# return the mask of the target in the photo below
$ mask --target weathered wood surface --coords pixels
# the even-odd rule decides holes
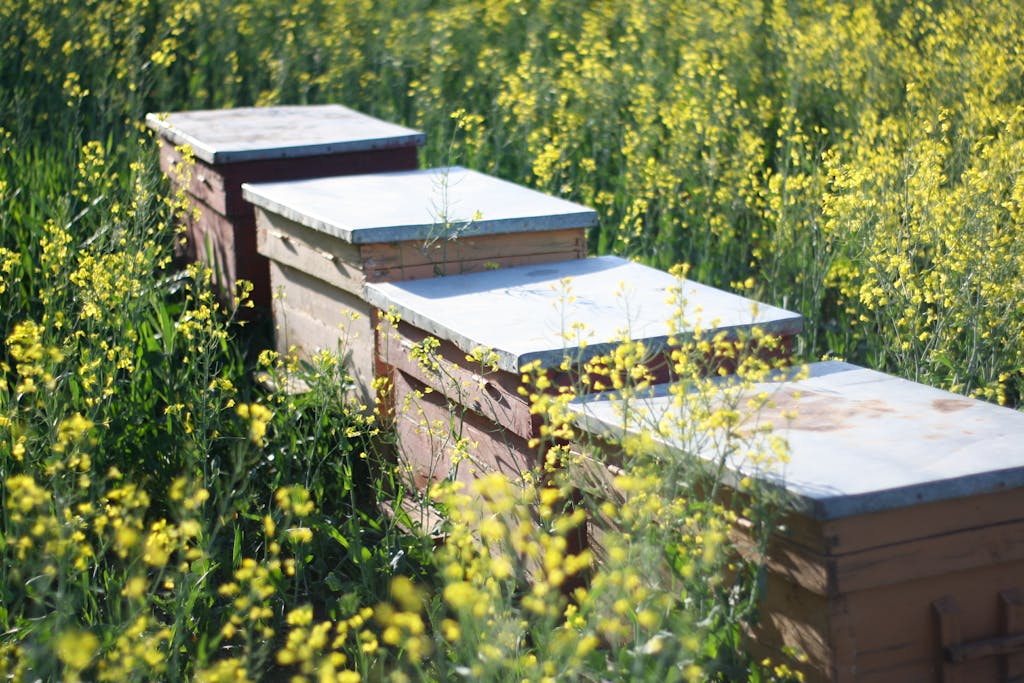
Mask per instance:
[[[1024,562],[993,565],[973,571],[933,577],[851,594],[844,599],[846,628],[853,637],[851,650],[836,659],[836,680],[881,681],[937,680],[943,654],[933,621],[931,604],[943,596],[953,596],[960,610],[959,625],[962,637],[968,641],[987,639],[999,634],[999,591],[1020,584],[1024,572]],[[953,665],[964,681],[999,681],[1000,660],[993,656]],[[834,620],[833,629],[839,625],[839,620]]]
[[[360,298],[287,266],[270,261],[270,283],[274,293],[273,306],[277,351],[285,353],[294,348],[299,357],[308,359],[322,349],[340,354],[355,382],[355,393],[365,401],[373,401],[372,384],[375,374],[375,312]]]
[[[336,288],[362,297],[366,276],[358,246],[323,235],[280,215],[257,209],[256,214],[258,252],[265,257],[284,266],[306,273],[311,278],[315,278]]]
[[[764,597],[760,605],[760,621],[748,645],[752,655],[759,657],[768,656],[777,661],[788,661],[782,654],[782,646],[788,646],[806,655],[810,665],[804,669],[804,673],[810,676],[810,681],[830,681],[835,656],[834,635],[832,630],[833,612],[841,614],[843,607],[787,581],[778,575],[770,572],[765,576]]]
[[[522,357],[503,364],[501,354],[524,339],[544,350],[541,361],[553,390],[578,381],[579,361],[597,349],[609,352],[618,342],[601,343],[597,335],[574,347],[562,335],[551,332],[555,325],[571,325],[571,314],[559,319],[556,304],[563,303],[584,315],[582,321],[614,338],[618,330],[628,329],[655,349],[650,359],[661,382],[669,378],[669,365],[665,360],[668,322],[675,309],[666,303],[667,289],[680,283],[666,273],[613,258],[572,261],[409,283],[367,284],[367,299],[382,310],[394,309],[402,318],[402,323],[378,336],[378,355],[381,361],[488,421],[491,427],[483,432],[480,448],[499,449],[507,447],[508,436],[514,435],[522,445],[540,435],[541,418],[531,414],[529,401],[520,394]],[[737,309],[750,307],[746,299],[691,283],[683,284],[692,303],[721,319],[722,300]],[[499,347],[479,346],[498,353],[497,367],[466,359],[477,347],[468,341],[483,327]],[[430,352],[432,365],[410,357],[410,352],[430,336],[438,340],[438,348]],[[422,311],[400,297],[373,296],[382,291],[416,292],[418,300],[430,304]],[[799,326],[799,316],[779,310],[774,323],[781,326]],[[517,457],[520,462],[532,461],[536,450],[523,447]],[[732,323],[734,334],[742,324],[738,312],[724,324]],[[574,277],[571,295],[563,290],[563,278]],[[615,291],[623,280],[633,289],[621,295]],[[643,338],[641,331],[653,329],[658,336]],[[566,357],[574,361],[570,370],[561,368]]]
[[[268,258],[304,271],[341,289],[361,294],[366,282],[396,281],[516,266],[526,263],[543,263],[586,257],[586,237],[583,228],[545,233],[511,234],[462,238],[448,243],[426,245],[422,242],[412,241],[392,243],[355,245],[312,229],[281,215],[256,208],[257,246],[259,253]]]
[[[923,539],[882,549],[891,555],[864,569],[866,557],[836,558],[793,555],[802,563],[778,562],[777,548],[771,549],[757,638],[762,648],[780,653],[783,646],[796,647],[810,659],[805,669],[809,681],[870,681],[939,680],[942,667],[959,672],[963,681],[1002,680],[995,671],[1017,665],[1023,652],[1006,657],[990,657],[948,666],[941,663],[943,642],[932,623],[933,602],[949,596],[960,606],[956,622],[959,642],[991,639],[1003,633],[1024,633],[1024,629],[1007,620],[999,592],[1024,583],[1024,560],[989,555],[993,544],[988,543],[1006,530],[985,528],[975,532],[981,539],[970,539],[971,531],[936,539]],[[860,569],[845,580],[840,574],[851,560]]]
[[[491,371],[465,359],[467,353],[444,341],[432,355],[437,367],[428,367],[410,355],[414,347],[422,343],[427,335],[416,328],[400,322],[397,328],[382,324],[382,331],[378,338],[378,354],[382,361],[449,399],[486,418],[493,423],[495,429],[507,430],[527,441],[536,434],[536,420],[530,413],[529,403],[517,392],[521,382],[520,376],[500,371]]]
[[[1000,592],[1001,622],[1001,630],[1003,634],[1024,634],[1024,585],[1024,579],[1013,588]],[[1004,657],[1002,661],[1002,675],[1004,680],[1011,681],[1024,678],[1024,648]]]
[[[269,305],[269,278],[266,260],[256,252],[256,230],[253,207],[242,199],[242,182],[281,181],[320,176],[414,169],[418,165],[417,148],[425,142],[422,133],[370,117],[337,105],[317,105],[179,112],[147,115],[147,124],[158,133],[161,169],[176,182],[173,171],[183,160],[176,146],[191,145],[195,158],[186,189],[200,213],[196,220],[188,219],[186,238],[188,243],[179,253],[202,260],[219,272],[218,282],[225,297],[230,296],[238,279],[250,280],[254,285],[252,299],[260,311]]]
[[[419,490],[425,490],[428,485],[449,478],[468,483],[488,473],[501,472],[516,482],[536,465],[536,449],[529,449],[525,441],[472,411],[450,401],[403,372],[395,371],[393,380],[396,411],[396,424],[401,462],[410,482]],[[458,444],[460,439],[468,440],[468,446],[460,451]],[[457,454],[465,458],[455,463],[452,457]]]
[[[833,576],[830,581],[829,592],[835,596],[861,590],[960,572],[970,572],[994,565],[1024,562],[1024,519],[1018,521],[935,537],[912,540],[907,540],[903,543],[836,557]],[[1020,581],[1024,584],[1024,573]]]
[[[288,302],[274,304],[275,322],[281,335],[304,350],[323,347],[333,336],[327,332],[343,322],[339,317],[356,310],[368,318],[373,315],[362,297],[363,287],[368,278],[434,276],[433,267],[425,265],[368,269],[369,260],[361,250],[369,248],[374,256],[415,252],[415,247],[408,243],[381,245],[354,245],[313,230],[282,216],[259,209],[256,213],[258,250],[263,257],[269,259],[275,274],[273,286],[275,290],[285,285]],[[522,240],[517,234],[478,237],[466,245],[473,254],[491,253],[490,262],[505,266],[520,260],[537,261],[561,258],[563,254],[531,254],[536,248],[543,248],[542,241],[536,238]],[[360,383],[368,387],[374,363],[367,361],[367,354],[353,350],[352,354],[359,367],[354,369]],[[552,246],[560,248],[571,240],[585,250],[585,238],[581,230],[559,232]],[[281,316],[296,306],[304,307],[303,312],[325,325],[316,325],[302,318],[290,321]],[[351,343],[368,344],[371,353],[373,346],[372,338],[363,335]],[[397,256],[390,262],[400,263]],[[305,340],[303,334],[313,335]]]
[[[794,544],[818,553],[837,555],[850,553],[900,542],[908,538],[923,538],[1017,520],[1022,516],[1021,492],[1015,488],[976,496],[943,500],[831,520],[817,520],[803,515],[787,514],[784,519],[786,537]]]
[[[860,590],[949,573],[969,571],[993,564],[1024,561],[1024,518],[1018,520],[950,533],[904,538],[899,541],[851,553],[818,553],[796,544],[781,536],[772,545],[768,565],[769,570],[813,593],[829,597],[836,597]]]
[[[222,295],[226,299],[234,295],[236,282],[246,279],[254,285],[250,298],[258,309],[264,309],[269,305],[270,291],[267,259],[259,254],[256,247],[256,230],[252,215],[228,218],[198,199],[192,199],[198,214],[189,213],[185,219],[184,244],[177,245],[178,253],[189,260],[198,260],[213,269]]]
[[[439,276],[472,273],[502,268],[586,258],[586,232],[583,227],[549,231],[471,236],[465,236],[452,240],[441,240],[428,243],[421,241],[406,241],[390,243],[368,243],[360,246],[367,282],[391,282]]]

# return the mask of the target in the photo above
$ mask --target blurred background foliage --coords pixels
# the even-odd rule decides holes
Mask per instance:
[[[333,101],[428,132],[424,164],[459,163],[595,206],[603,220],[590,236],[591,251],[624,255],[661,267],[689,261],[695,279],[725,287],[754,283],[749,294],[798,310],[808,318],[807,355],[831,354],[948,388],[1017,404],[1022,378],[1021,179],[1024,10],[1018,2],[727,0],[564,3],[541,0],[367,2],[363,0],[112,2],[9,0],[0,11],[2,42],[0,122],[5,131],[5,221],[12,226],[28,225],[60,184],[54,165],[73,170],[81,140],[103,140],[115,168],[139,141],[133,131],[147,111]],[[37,164],[12,163],[11,157],[36,157],[50,170],[40,178]],[[65,212],[75,216],[81,204],[70,197]]]

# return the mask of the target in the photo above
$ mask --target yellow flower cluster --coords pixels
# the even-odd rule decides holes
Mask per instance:
[[[591,567],[590,551],[577,548],[584,512],[567,512],[565,495],[557,489],[540,489],[512,481],[497,473],[480,476],[465,493],[459,483],[442,486],[433,493],[435,499],[448,513],[450,524],[444,545],[438,553],[439,568],[445,583],[441,595],[450,612],[437,625],[455,662],[464,662],[469,675],[488,679],[504,673],[536,680],[560,672],[572,676],[590,650],[571,636],[543,632],[558,624],[571,590]],[[546,652],[543,643],[526,643],[527,636],[551,639],[552,651]],[[516,600],[517,585],[528,578],[523,594]],[[543,521],[539,528],[535,521],[538,513]]]
[[[158,189],[155,170],[128,161],[151,138],[130,135],[154,101],[170,109],[336,100],[428,131],[425,164],[462,163],[590,204],[603,219],[589,234],[591,250],[634,256],[661,267],[689,260],[696,278],[798,310],[808,318],[805,355],[831,354],[1018,407],[1024,390],[1020,163],[1024,123],[1019,54],[1024,50],[1024,7],[1020,3],[848,2],[601,2],[578,8],[549,0],[496,0],[404,6],[355,0],[260,2],[10,0],[0,5],[0,120],[0,321],[7,352],[0,361],[0,450],[10,513],[3,523],[4,579],[26,589],[6,606],[5,633],[39,641],[2,644],[0,672],[17,680],[167,678],[189,671],[206,680],[256,679],[270,661],[302,677],[319,668],[347,681],[397,659],[396,678],[506,675],[542,680],[589,669],[626,678],[700,677],[716,636],[700,626],[718,604],[743,605],[742,566],[730,560],[729,538],[754,535],[772,502],[753,477],[740,480],[737,505],[722,508],[714,480],[694,479],[698,462],[673,457],[657,444],[670,439],[684,455],[712,449],[752,468],[785,458],[785,445],[749,427],[748,415],[770,404],[770,396],[742,398],[738,387],[763,377],[788,350],[759,330],[742,340],[720,335],[672,291],[681,311],[668,359],[677,411],[625,442],[577,447],[565,404],[581,391],[613,391],[640,422],[647,418],[637,397],[663,368],[643,345],[623,344],[584,365],[568,358],[560,373],[580,380],[573,388],[548,373],[526,373],[542,467],[465,499],[448,491],[430,504],[454,519],[443,574],[433,612],[401,600],[411,589],[398,581],[375,612],[309,613],[276,583],[303,576],[305,559],[322,550],[313,492],[356,470],[325,443],[362,445],[383,423],[361,406],[337,428],[324,408],[344,384],[337,359],[316,359],[303,395],[282,391],[262,398],[245,379],[208,271],[170,272],[169,238],[186,211],[182,198]],[[487,404],[494,356],[482,348],[469,354],[479,373],[456,376],[430,341],[419,359],[453,386],[457,405]],[[426,425],[448,461],[475,464],[475,443],[454,405],[451,418]],[[296,358],[265,356],[262,363],[288,388],[303,369]],[[584,509],[598,566],[572,548]],[[580,349],[591,343],[584,326],[564,320],[563,336]],[[221,608],[242,620],[230,638],[210,623]],[[277,477],[255,504],[247,487],[262,476]],[[239,584],[238,596],[217,595],[209,581]],[[782,664],[765,663],[764,677],[790,675]],[[587,593],[567,590],[583,573],[590,580]],[[45,600],[60,584],[67,608]],[[233,646],[229,655],[211,643],[217,632]],[[244,613],[230,605],[243,593],[252,595]],[[233,550],[213,560],[203,553],[226,547]],[[122,597],[103,606],[91,594]],[[246,306],[244,284],[231,307]]]
[[[276,653],[276,663],[293,668],[298,672],[289,679],[295,682],[318,681],[334,683],[358,683],[363,679],[357,671],[346,668],[350,658],[341,650],[353,639],[359,639],[358,634],[369,632],[360,630],[373,613],[371,609],[365,608],[348,619],[313,623],[313,609],[307,605],[292,609],[285,620],[290,627],[284,647]]]
[[[237,415],[243,419],[248,421],[249,427],[249,437],[252,442],[259,446],[264,445],[268,426],[274,414],[266,406],[255,403],[251,404],[241,404],[237,405],[236,410]]]
[[[0,294],[4,294],[12,282],[11,278],[20,260],[19,254],[7,248],[0,247]],[[0,195],[1,197],[3,188],[0,184]]]
[[[751,429],[752,416],[771,405],[770,391],[751,396],[744,392],[790,361],[782,341],[756,327],[744,335],[712,333],[717,321],[704,324],[683,298],[687,267],[672,269],[680,282],[667,293],[676,310],[668,348],[653,352],[624,330],[607,353],[580,360],[569,355],[555,372],[533,364],[523,369],[519,394],[528,401],[537,433],[527,446],[539,454],[538,467],[511,477],[481,468],[455,473],[460,458],[470,409],[500,421],[476,395],[471,377],[439,353],[436,339],[417,345],[410,356],[425,371],[442,378],[448,414],[427,425],[422,405],[430,389],[413,390],[398,409],[398,420],[413,418],[428,432],[434,459],[441,458],[428,504],[443,520],[443,545],[436,555],[445,584],[439,593],[448,613],[432,622],[455,668],[484,679],[501,671],[540,681],[559,672],[582,671],[628,651],[633,674],[667,664],[685,671],[687,681],[705,679],[705,641],[714,638],[707,616],[741,595],[753,607],[747,563],[760,563],[776,500],[752,476],[733,483],[739,496],[719,498],[724,471],[759,469],[786,459],[786,444],[766,427]],[[620,402],[623,424],[642,427],[638,434],[595,445],[575,428],[569,404],[580,391],[604,391]],[[671,373],[675,410],[655,422],[644,411],[643,397],[657,373]],[[766,680],[800,677],[781,663],[761,668]],[[588,339],[586,328],[564,320],[567,342]],[[559,305],[572,302],[571,282],[562,282]],[[488,352],[478,349],[465,356],[469,364],[481,363]],[[735,629],[753,614],[735,612]],[[389,646],[401,640],[395,627],[385,641]],[[720,462],[702,460],[707,452],[722,454]],[[409,453],[423,442],[399,443]],[[478,380],[486,381],[493,368],[484,367]]]
[[[863,126],[864,144],[851,153],[849,160],[830,167],[831,192],[826,195],[826,230],[846,238],[828,278],[851,320],[850,342],[879,348],[874,365],[891,368],[912,378],[1003,403],[1016,400],[1024,359],[1017,341],[1024,332],[1019,265],[1024,254],[1014,228],[1021,224],[1021,188],[1014,168],[1022,146],[1024,107],[999,113],[989,110],[956,115],[925,101],[918,88],[908,88],[908,98],[919,103],[919,113],[909,120],[883,120]],[[964,148],[963,127],[987,126],[992,136],[977,140],[971,152]],[[858,257],[866,251],[874,255],[868,263]]]
[[[239,372],[226,363],[229,315],[213,298],[208,274],[197,269],[168,277],[170,222],[180,209],[180,199],[161,195],[153,163],[110,166],[110,146],[89,143],[67,151],[76,158],[61,199],[37,224],[37,239],[0,252],[0,276],[11,305],[0,307],[5,347],[0,362],[0,457],[4,471],[5,514],[0,528],[3,582],[14,588],[0,618],[14,640],[4,651],[3,671],[18,680],[131,680],[172,678],[205,669],[214,656],[196,656],[196,643],[218,633],[221,625],[196,617],[195,605],[228,600],[209,587],[217,565],[215,540],[236,513],[206,486],[236,490],[254,449],[242,439],[229,439],[237,451],[225,454],[223,434],[239,434],[234,420]],[[255,442],[265,438],[269,411],[255,400],[246,404],[246,429]],[[244,664],[245,671],[258,671],[260,648],[252,646]],[[294,558],[279,560],[282,578],[294,573]],[[308,542],[308,528],[292,535]]]
[[[44,347],[42,342],[44,329],[30,320],[15,325],[13,332],[6,340],[11,359],[16,363],[14,369],[19,379],[13,391],[18,395],[33,394],[40,389],[53,389],[55,380],[52,370],[53,365],[63,360],[63,354],[55,347]],[[0,385],[1,389],[7,385]]]

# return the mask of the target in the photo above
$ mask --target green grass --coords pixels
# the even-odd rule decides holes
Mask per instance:
[[[406,493],[379,449],[391,436],[343,396],[347,379],[332,357],[302,368],[262,352],[273,345],[268,325],[243,325],[213,297],[209,275],[172,260],[182,203],[156,168],[156,145],[141,123],[146,112],[263,104],[337,102],[427,132],[424,165],[459,163],[594,206],[602,221],[588,236],[592,252],[622,254],[662,268],[688,261],[691,277],[801,312],[808,319],[801,357],[837,356],[929,383],[1019,407],[1024,373],[1023,185],[1019,176],[1024,138],[1023,9],[1012,1],[953,7],[940,2],[648,3],[464,2],[368,3],[349,0],[160,3],[15,0],[0,7],[0,478],[4,479],[0,576],[0,669],[17,680],[199,678],[245,670],[253,677],[303,673],[303,667],[443,679],[474,665],[474,654],[529,623],[510,672],[539,681],[556,662],[589,677],[614,660],[622,678],[717,677],[720,681],[771,676],[743,658],[741,632],[749,613],[726,610],[737,598],[713,585],[697,607],[665,621],[645,616],[620,643],[601,626],[624,589],[601,579],[577,616],[530,611],[517,584],[475,584],[501,617],[490,624],[443,593],[483,550],[448,558],[380,512]],[[672,538],[661,535],[627,551],[672,557],[678,583],[648,596],[645,608],[668,615],[678,604],[699,549],[671,550]],[[299,396],[266,389],[259,373],[301,374],[313,390]],[[639,656],[654,624],[680,637],[663,657]],[[670,491],[647,491],[680,506],[683,517],[659,522],[675,534],[706,500],[678,501]],[[504,649],[487,666],[513,661]]]

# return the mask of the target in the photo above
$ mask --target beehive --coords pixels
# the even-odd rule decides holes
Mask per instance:
[[[753,386],[752,393],[770,391],[774,405],[749,419],[747,426],[771,422],[790,443],[790,464],[757,473],[791,494],[785,529],[772,543],[758,644],[776,652],[788,645],[808,655],[807,680],[844,682],[973,681],[1017,680],[1024,672],[1024,497],[1024,414],[847,364],[832,362],[814,364],[809,379]],[[613,402],[590,397],[573,406],[586,430],[598,434],[621,433],[622,420]],[[644,403],[652,415],[687,420],[662,389]],[[794,409],[797,417],[789,422],[782,413]],[[733,470],[733,481],[744,472]]]
[[[340,340],[359,388],[367,398],[374,374],[375,312],[363,297],[366,283],[409,280],[584,257],[586,253],[586,230],[598,222],[593,209],[458,166],[411,171],[244,185],[244,197],[256,207],[259,252],[270,260],[274,315],[280,351],[295,347],[302,356],[320,349],[336,350]]]
[[[257,254],[254,212],[251,206],[242,200],[242,183],[416,168],[418,148],[426,140],[422,133],[368,116],[339,105],[312,105],[204,110],[147,115],[146,122],[159,136],[161,169],[170,176],[183,158],[179,146],[190,145],[195,161],[186,190],[199,216],[188,219],[184,245],[179,250],[186,258],[202,260],[216,271],[221,288],[230,295],[238,279],[250,280],[254,286],[252,298],[259,307],[269,304],[269,277],[266,259]]]
[[[392,310],[402,318],[393,331],[378,338],[380,360],[393,369],[400,448],[415,485],[423,489],[430,481],[450,476],[466,480],[486,471],[499,471],[517,477],[537,465],[537,452],[528,442],[538,436],[539,421],[518,391],[523,370],[534,361],[551,374],[552,385],[573,381],[572,372],[559,371],[566,357],[576,364],[611,350],[624,338],[642,342],[654,354],[666,352],[670,334],[669,319],[679,315],[679,309],[668,301],[671,288],[681,287],[688,311],[699,314],[714,330],[741,337],[755,327],[789,340],[802,329],[799,315],[690,281],[682,282],[668,273],[610,256],[410,282],[368,284],[367,301],[381,310]],[[436,367],[409,356],[429,338],[437,339]],[[474,444],[453,474],[450,463],[460,435]],[[486,349],[495,362],[491,364],[466,359],[477,349]],[[439,431],[426,428],[435,423],[451,426]],[[405,405],[417,398],[415,411]]]

